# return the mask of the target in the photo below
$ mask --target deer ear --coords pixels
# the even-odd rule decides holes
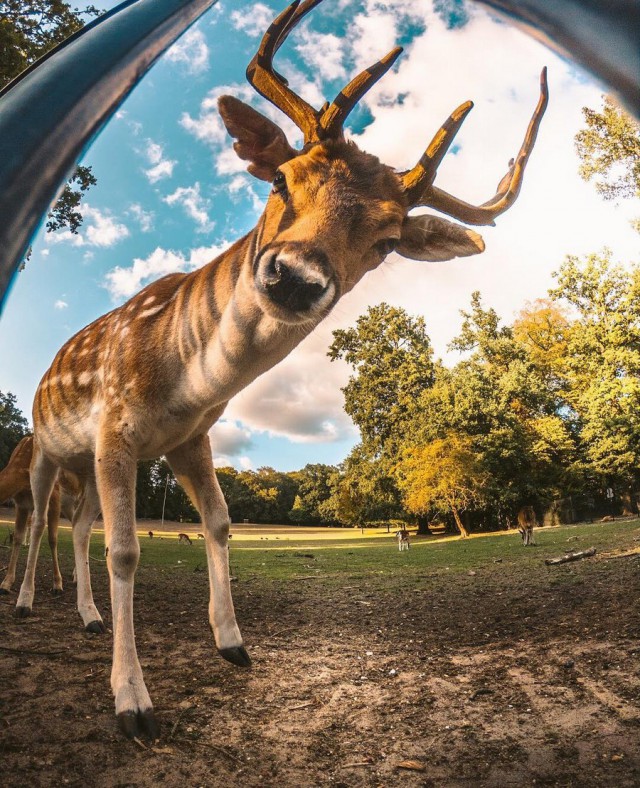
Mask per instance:
[[[249,161],[248,171],[257,178],[268,181],[272,181],[279,166],[297,155],[297,151],[290,146],[283,131],[274,123],[248,105],[231,96],[225,95],[218,99],[219,112],[226,128],[230,135],[235,138],[234,149],[240,158]]]
[[[435,216],[425,215],[407,217],[403,224],[401,237],[396,247],[396,251],[402,256],[410,259],[435,262],[449,260],[453,258],[474,255],[484,251],[485,245],[481,236],[473,230]]]

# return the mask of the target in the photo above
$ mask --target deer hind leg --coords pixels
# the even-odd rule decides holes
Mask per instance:
[[[89,479],[86,484],[83,496],[73,516],[72,522],[75,563],[74,576],[77,586],[77,608],[85,626],[85,631],[97,634],[104,634],[106,630],[103,620],[94,603],[91,585],[89,559],[89,548],[92,526],[100,511],[100,501],[94,479]]]
[[[201,516],[203,522],[210,584],[209,620],[220,656],[238,666],[247,667],[252,663],[244,645],[235,617],[229,577],[228,540],[230,522],[226,503],[214,472],[210,443],[207,434],[195,438],[167,454],[167,458],[179,482],[188,494]]]
[[[21,618],[29,616],[32,609],[35,590],[35,573],[40,546],[47,516],[48,505],[57,476],[57,467],[35,444],[30,473],[30,478],[34,507],[31,526],[31,536],[25,575],[20,590],[15,611],[16,617]]]
[[[15,579],[20,550],[23,544],[28,522],[29,510],[17,505],[13,542],[11,548],[11,552],[6,574],[0,586],[0,594],[8,594],[11,590]]]
[[[104,433],[100,435],[96,453],[96,471],[97,485],[104,519],[108,569],[110,578],[114,643],[111,685],[115,700],[116,714],[121,731],[129,738],[146,735],[153,739],[157,738],[158,730],[150,697],[145,684],[136,649],[133,616],[134,579],[140,552],[135,525],[135,497],[136,461],[122,436]],[[78,584],[82,574],[78,565]]]
[[[60,493],[59,488],[54,487],[49,503],[47,514],[47,525],[48,541],[52,557],[53,575],[53,579],[52,594],[57,595],[61,594],[63,590],[63,582],[58,561],[57,548],[58,536],[57,538],[60,513]]]

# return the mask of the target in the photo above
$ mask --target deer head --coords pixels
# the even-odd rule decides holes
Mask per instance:
[[[540,97],[521,148],[493,198],[479,206],[470,205],[433,185],[438,167],[473,104],[466,101],[442,124],[413,170],[399,173],[344,139],[344,121],[359,100],[391,67],[403,50],[398,47],[356,77],[333,100],[318,111],[293,92],[273,67],[273,58],[291,31],[321,0],[296,0],[272,22],[247,70],[247,79],[261,95],[283,111],[304,133],[303,149],[293,149],[281,128],[249,106],[229,95],[219,98],[219,110],[239,157],[249,162],[248,171],[256,177],[274,184],[257,229],[252,273],[258,300],[263,310],[284,323],[318,322],[342,296],[368,271],[378,266],[391,251],[415,260],[440,261],[484,252],[482,236],[466,227],[432,215],[408,215],[411,209],[424,205],[472,225],[489,225],[515,201],[548,99],[546,69],[542,71]]]

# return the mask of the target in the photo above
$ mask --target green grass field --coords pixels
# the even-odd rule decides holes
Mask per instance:
[[[544,566],[544,559],[595,546],[600,554],[640,549],[640,519],[600,524],[583,524],[537,529],[535,535],[537,546],[524,549],[517,531],[478,535],[465,540],[457,538],[412,537],[411,550],[400,553],[397,549],[395,538],[375,532],[343,532],[337,535],[328,532],[325,539],[308,540],[301,536],[288,538],[279,544],[266,527],[263,539],[230,541],[230,557],[232,573],[242,579],[293,581],[315,578],[319,582],[333,585],[375,576],[409,582],[413,588],[420,587],[422,579],[443,573],[467,573],[471,571],[526,572],[542,567],[551,573],[555,570]],[[179,544],[176,533],[168,532],[151,539],[140,533],[141,567],[157,567],[183,573],[191,573],[207,569],[204,540],[194,538],[192,546]],[[59,532],[59,550],[63,565],[72,561],[71,530],[63,526]],[[96,562],[104,559],[104,533],[97,529],[92,537],[91,556]],[[48,546],[43,538],[42,557],[47,561]]]

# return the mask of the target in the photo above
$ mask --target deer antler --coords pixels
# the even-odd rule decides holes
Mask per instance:
[[[439,165],[472,106],[471,101],[461,105],[447,120],[436,134],[417,165],[402,176],[409,200],[410,206],[426,206],[431,207],[463,222],[474,225],[492,225],[496,217],[508,209],[516,199],[520,191],[525,169],[536,139],[541,120],[548,103],[547,67],[541,71],[539,100],[530,122],[523,142],[517,157],[509,161],[509,170],[499,183],[496,195],[486,202],[479,206],[469,204],[432,185]]]
[[[325,104],[319,112],[288,87],[287,80],[275,71],[272,61],[274,56],[294,28],[306,14],[318,5],[322,0],[295,0],[276,19],[269,27],[262,40],[258,51],[251,61],[246,72],[248,81],[261,95],[280,109],[304,132],[304,144],[318,142],[324,139],[342,139],[344,122],[351,111],[364,94],[389,70],[402,51],[402,47],[397,47],[380,60],[353,79],[338,95],[330,105]]]

